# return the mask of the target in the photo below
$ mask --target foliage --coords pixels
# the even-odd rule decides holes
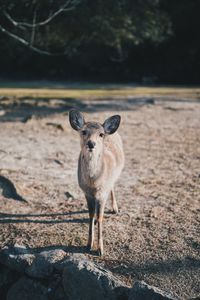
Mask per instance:
[[[82,79],[83,73],[102,77],[120,74],[120,79],[128,80],[133,74],[135,79],[145,76],[160,76],[160,69],[169,59],[162,62],[162,56],[167,56],[167,52],[170,51],[170,57],[174,63],[174,55],[181,44],[186,51],[192,52],[190,59],[199,55],[199,44],[188,31],[187,26],[192,29],[196,28],[199,24],[197,13],[198,1],[193,0],[189,1],[145,0],[67,0],[50,1],[44,0],[25,0],[19,1],[1,0],[0,25],[16,35],[23,38],[32,46],[47,52],[62,55],[49,58],[35,54],[21,46],[19,42],[0,33],[0,51],[1,57],[8,56],[8,61],[3,61],[4,70],[10,67],[9,60],[19,57],[18,64],[27,70],[27,64],[31,71],[36,73],[40,70],[48,70],[48,74],[59,74],[63,76],[78,76]],[[66,4],[68,6],[45,25],[32,28],[25,25],[39,23],[47,19]],[[15,21],[26,23],[17,26],[12,24],[5,12]],[[193,45],[185,44],[184,29],[187,33],[187,37]],[[185,20],[185,16],[192,19],[194,13],[195,19],[189,25]],[[182,40],[177,40],[177,35]],[[69,72],[66,74],[66,66]],[[37,61],[36,65],[31,63]],[[15,63],[15,68],[19,68]]]

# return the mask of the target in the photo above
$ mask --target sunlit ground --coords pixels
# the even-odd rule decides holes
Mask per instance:
[[[44,81],[14,81],[0,82],[0,134],[1,138],[0,155],[0,249],[6,245],[24,245],[30,249],[46,250],[51,249],[64,249],[68,253],[87,253],[85,249],[88,232],[88,219],[87,204],[77,182],[77,167],[80,144],[77,133],[70,127],[67,114],[70,108],[74,107],[83,111],[87,121],[96,120],[102,122],[109,116],[120,113],[122,120],[119,130],[123,140],[126,161],[123,173],[115,187],[119,210],[119,215],[110,214],[111,204],[108,200],[104,220],[104,244],[105,254],[101,259],[91,253],[88,258],[109,269],[129,286],[137,280],[143,280],[147,283],[167,291],[179,299],[197,299],[199,295],[199,280],[200,276],[199,257],[200,236],[199,231],[199,193],[200,137],[199,133],[200,123],[200,87],[168,86],[138,86],[130,85],[50,82]],[[147,96],[147,101],[143,100],[143,96]],[[156,101],[149,101],[152,97]]]

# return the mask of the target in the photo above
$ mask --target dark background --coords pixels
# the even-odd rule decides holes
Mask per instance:
[[[28,41],[32,40],[31,45],[38,48],[58,55],[41,55],[24,46],[17,40],[0,31],[0,78],[37,79],[49,79],[86,80],[104,82],[138,82],[146,84],[153,83],[196,84],[200,83],[200,0],[194,0],[85,0],[81,0],[76,3],[68,3],[74,8],[61,13],[46,25],[37,27],[34,33],[32,29],[25,26],[16,26],[5,16],[6,11],[14,20],[23,22],[32,23],[34,14],[36,23],[46,19],[63,5],[66,1],[41,1],[33,0],[9,1],[1,0],[0,9],[0,25],[8,31]]]

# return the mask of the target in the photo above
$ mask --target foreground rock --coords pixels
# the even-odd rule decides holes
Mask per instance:
[[[47,295],[48,293],[47,288],[46,288],[40,283],[36,282],[33,280],[24,277],[20,279],[9,289],[7,296],[7,300],[48,300],[48,296]]]
[[[133,287],[130,292],[128,300],[179,300],[174,298],[172,296],[167,293],[166,293],[155,287],[151,286],[147,284],[143,281],[137,281],[133,286]]]
[[[13,270],[4,266],[0,264],[0,298],[1,300],[6,299],[7,292],[12,285],[18,278],[18,273],[13,271]]]
[[[32,263],[26,270],[26,274],[32,277],[39,278],[47,278],[51,276],[58,267],[61,262],[66,259],[67,255],[66,254],[63,250],[59,249],[56,249],[54,250],[43,251],[35,256],[35,258]]]
[[[4,247],[0,253],[0,262],[8,267],[13,270],[21,273],[25,273],[31,277],[40,278],[45,278],[51,276],[59,263],[63,261],[67,257],[66,252],[60,249],[49,250],[38,252],[32,250],[20,245],[16,245],[12,247]]]
[[[94,262],[90,261],[83,255],[73,255],[69,260],[64,270],[63,277],[63,283],[64,289],[67,299],[74,300],[106,300],[123,299],[127,299],[129,288],[125,285],[110,272],[98,266]]]
[[[13,274],[12,270],[2,265],[2,267],[0,264],[0,290],[5,287],[12,283],[15,278],[15,274]]]
[[[69,256],[66,252],[60,249],[47,249],[41,252],[18,245],[11,247],[4,247],[0,252],[0,299],[3,300],[64,300],[129,300],[173,300],[173,297],[157,288],[148,285],[144,282],[135,282],[132,289],[127,286],[109,271],[103,268],[87,258],[85,254],[74,254]]]
[[[12,247],[12,246],[9,247],[7,246],[2,249],[0,253],[0,263],[1,263],[6,266],[15,271],[17,271],[21,273],[25,272],[25,269],[29,267],[32,263],[35,258],[36,257],[25,248],[27,247],[21,246],[16,244],[16,245]]]

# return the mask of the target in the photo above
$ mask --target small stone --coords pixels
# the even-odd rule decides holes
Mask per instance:
[[[74,199],[73,195],[69,192],[67,192],[69,191],[65,192],[65,194],[67,198],[67,199],[72,200],[70,199]]]

